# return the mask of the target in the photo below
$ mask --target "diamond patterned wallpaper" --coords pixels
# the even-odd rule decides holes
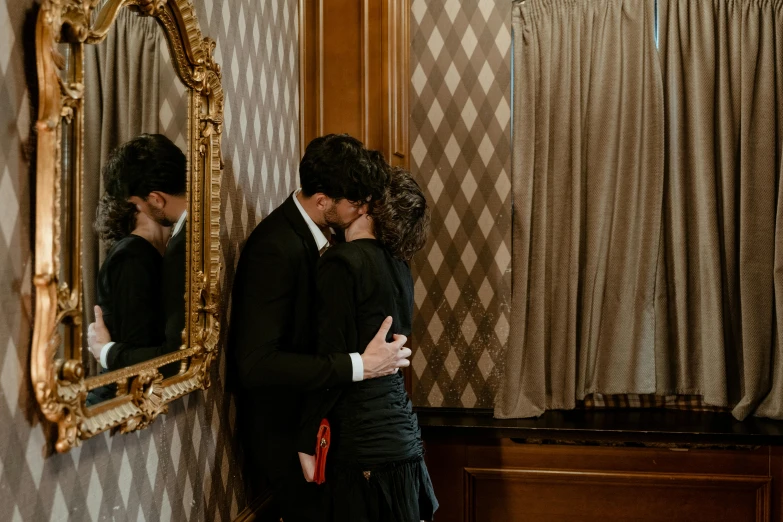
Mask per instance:
[[[225,391],[225,358],[215,363],[210,391],[196,393],[171,405],[169,414],[158,419],[150,429],[124,436],[100,436],[65,455],[50,455],[48,425],[41,423],[28,377],[32,316],[31,259],[34,174],[30,168],[35,144],[30,130],[35,92],[34,36],[35,0],[1,1],[0,10],[0,396],[0,520],[41,522],[50,520],[229,521],[246,505],[234,439],[234,403]],[[299,153],[298,133],[297,0],[194,0],[203,32],[217,41],[217,60],[222,66],[227,102],[223,141],[225,163],[221,237],[226,264],[224,288],[230,287],[239,246],[257,221],[283,200],[294,184]]]
[[[429,200],[434,203],[430,243],[414,260],[416,309],[413,339],[414,403],[420,406],[492,408],[502,372],[502,355],[507,343],[509,327],[511,239],[510,160],[511,74],[511,0],[413,0],[411,4],[411,117],[412,171],[426,188]]]

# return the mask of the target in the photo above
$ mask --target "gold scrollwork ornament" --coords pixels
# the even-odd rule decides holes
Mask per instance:
[[[166,413],[168,408],[163,399],[163,391],[162,387],[163,377],[156,369],[152,369],[141,372],[133,381],[130,388],[130,395],[132,398],[132,403],[138,408],[139,413],[127,421],[119,430],[123,433],[127,433],[148,427],[155,418],[162,413]]]
[[[224,102],[220,68],[213,57],[216,42],[202,36],[192,0],[106,0],[98,12],[93,13],[101,0],[42,0],[36,27],[36,55],[39,91],[36,164],[35,265],[34,281],[36,298],[30,370],[35,396],[46,419],[58,425],[57,451],[64,452],[106,429],[125,433],[145,428],[167,409],[167,404],[186,394],[209,386],[210,365],[217,352],[220,324],[218,316],[220,260],[219,233],[220,183],[222,165],[221,140]],[[61,329],[80,328],[82,306],[80,273],[60,275],[62,236],[71,238],[70,263],[79,266],[82,245],[79,215],[63,216],[63,212],[75,212],[60,203],[65,179],[73,180],[70,190],[81,199],[82,161],[73,162],[68,177],[62,171],[61,149],[64,122],[73,126],[68,138],[75,158],[83,157],[84,86],[82,65],[83,46],[102,42],[122,8],[130,8],[155,19],[164,32],[175,71],[188,90],[188,151],[189,177],[188,240],[186,248],[188,283],[186,301],[187,318],[181,349],[146,362],[85,379],[80,359],[66,354],[63,360]],[[113,383],[117,384],[117,397],[89,408],[83,405],[88,391]],[[179,373],[164,379],[158,368],[179,362]],[[67,60],[75,65],[63,80]],[[59,50],[65,45],[70,47],[65,57]]]

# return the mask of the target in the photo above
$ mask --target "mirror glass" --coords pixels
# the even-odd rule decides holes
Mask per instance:
[[[65,309],[78,310],[77,298],[70,295],[73,289],[79,286],[79,260],[74,258],[73,246],[76,241],[73,227],[79,224],[72,222],[78,219],[78,163],[80,159],[75,146],[75,138],[79,130],[78,124],[71,110],[66,110],[62,115],[60,144],[61,158],[61,181],[59,199],[61,218],[61,241],[59,255],[59,282],[68,282],[71,286],[61,283],[58,293],[58,299]],[[57,356],[58,360],[79,359],[81,342],[81,318],[73,314],[66,314],[58,326],[58,333],[62,339]],[[78,51],[69,44],[59,43],[55,52],[64,65],[59,72],[62,85],[73,92],[79,88],[75,86],[80,57]]]
[[[106,166],[118,146],[143,134],[160,134],[168,138],[184,155],[188,149],[188,91],[176,74],[163,29],[154,18],[140,15],[128,8],[122,8],[105,39],[97,45],[86,45],[84,52],[84,178],[82,186],[82,253],[79,261],[83,288],[81,358],[87,379],[87,405],[91,406],[109,399],[126,391],[127,383],[122,380],[93,389],[89,378],[145,361],[166,352],[166,329],[171,327],[171,289],[175,288],[179,297],[173,306],[181,316],[178,322],[180,337],[185,315],[184,289],[185,267],[184,247],[187,235],[184,224],[180,227],[168,216],[150,214],[148,206],[139,211],[137,205],[113,196],[111,187],[114,182]],[[115,345],[102,360],[90,352],[86,326],[96,321],[95,305],[101,306],[104,322]],[[174,258],[181,264],[173,277],[181,279],[173,285],[171,264]],[[161,368],[163,375],[175,374],[181,365],[177,362],[174,369]],[[177,242],[182,255],[171,255]]]

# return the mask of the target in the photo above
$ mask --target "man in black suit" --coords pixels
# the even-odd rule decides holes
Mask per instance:
[[[403,348],[406,338],[400,335],[391,343],[386,339],[391,323],[389,318],[363,353],[317,355],[316,308],[316,265],[321,251],[328,247],[332,228],[340,231],[366,212],[368,202],[381,196],[388,181],[389,173],[379,153],[366,150],[359,141],[346,135],[330,135],[314,139],[308,146],[299,168],[301,187],[257,226],[248,239],[240,257],[234,283],[229,348],[240,382],[238,421],[250,462],[270,483],[285,522],[320,521],[328,518],[328,499],[321,488],[304,480],[295,446],[302,413],[302,399],[305,392],[390,374],[409,364],[410,349]]]
[[[117,147],[104,168],[104,177],[107,183],[106,190],[113,196],[136,204],[138,209],[162,225],[174,227],[163,257],[162,281],[163,308],[165,316],[165,343],[158,346],[136,346],[121,341],[112,342],[109,332],[104,323],[100,307],[95,307],[96,322],[88,327],[88,342],[90,350],[106,369],[116,369],[132,365],[175,351],[180,348],[185,324],[184,299],[185,294],[186,230],[187,210],[186,185],[187,181],[186,158],[180,149],[165,136],[158,134],[143,134]],[[168,368],[165,374],[172,373],[176,369]]]

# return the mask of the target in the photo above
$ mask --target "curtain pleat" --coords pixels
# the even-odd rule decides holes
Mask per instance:
[[[781,261],[780,157],[783,50],[783,12],[780,1],[738,0],[711,0],[707,1],[659,0],[661,61],[666,109],[666,189],[664,201],[664,247],[666,254],[667,314],[660,319],[669,326],[661,342],[667,344],[668,375],[663,376],[666,389],[701,394],[707,404],[730,407],[738,420],[750,414],[783,418],[780,345]]]
[[[663,111],[660,74],[654,40],[654,3],[629,0],[578,1],[574,0],[527,1],[513,8],[515,66],[514,131],[515,141],[512,157],[513,207],[513,256],[511,330],[507,355],[505,383],[496,403],[496,417],[532,417],[550,409],[571,409],[588,394],[652,393],[656,391],[656,284],[659,280],[663,170]]]

